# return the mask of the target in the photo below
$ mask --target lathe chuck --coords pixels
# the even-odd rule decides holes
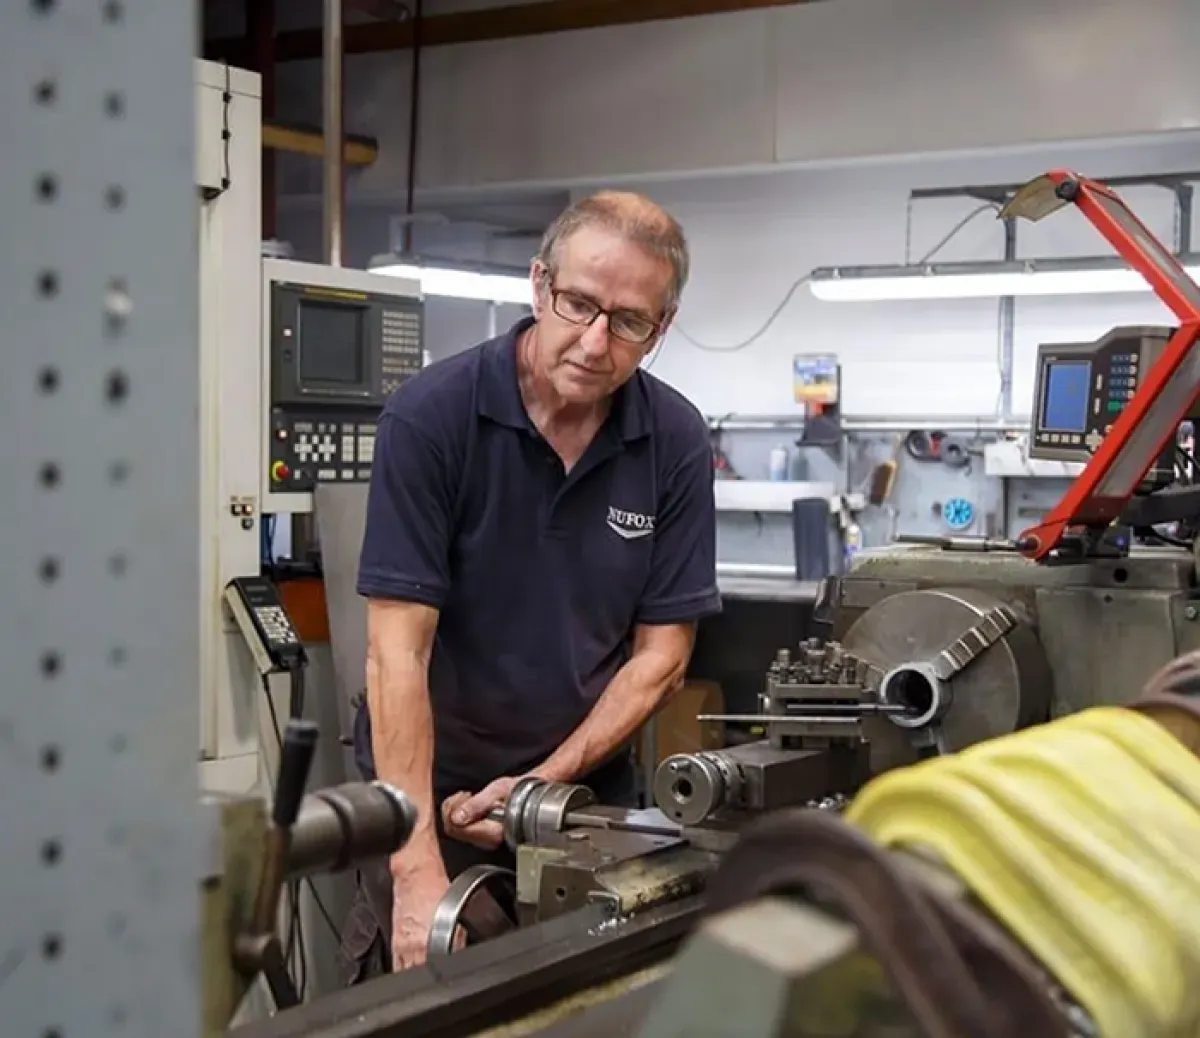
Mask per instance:
[[[846,649],[882,672],[881,699],[909,707],[905,714],[864,719],[864,732],[870,740],[873,773],[916,762],[924,749],[949,753],[1047,719],[1052,687],[1052,676],[1037,636],[1023,618],[1021,607],[972,588],[935,588],[903,592],[885,598],[860,617],[841,640]]]

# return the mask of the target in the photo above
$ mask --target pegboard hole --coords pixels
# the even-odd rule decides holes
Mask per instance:
[[[41,860],[46,867],[54,867],[61,861],[62,855],[62,845],[57,839],[49,839],[43,842],[41,849]]]
[[[58,370],[52,366],[42,367],[38,374],[37,384],[40,392],[47,395],[52,394],[58,390],[60,383],[60,374]]]
[[[49,1027],[42,1031],[42,1038],[64,1038],[64,1032],[60,1029],[56,1027]]]
[[[110,185],[105,191],[105,204],[108,209],[115,211],[123,208],[125,201],[125,193],[123,188],[118,185]]]
[[[51,933],[44,936],[42,944],[42,954],[45,959],[51,961],[56,960],[61,957],[63,946],[63,939],[61,935],[56,933]]]
[[[39,482],[44,489],[53,489],[59,486],[61,482],[61,471],[58,465],[53,462],[46,462],[39,468]]]
[[[36,178],[35,187],[36,197],[40,202],[47,203],[52,202],[58,195],[58,182],[56,177],[49,173],[43,173]]]
[[[55,102],[57,95],[57,85],[55,81],[51,79],[44,79],[35,84],[33,95],[35,103],[42,106],[50,106]]]
[[[1118,584],[1123,584],[1127,582],[1129,574],[1128,575],[1128,570],[1123,567],[1116,567],[1113,572],[1113,579]]]
[[[114,667],[120,667],[125,664],[127,657],[127,653],[124,647],[119,646],[115,646],[109,650],[108,658],[109,664]]]
[[[121,755],[127,750],[128,744],[127,737],[123,734],[119,733],[112,736],[109,741],[109,747],[112,754],[117,756]]]
[[[103,18],[106,23],[111,24],[117,24],[123,20],[124,10],[122,3],[118,0],[106,0],[102,8]]]
[[[109,373],[106,379],[105,394],[107,402],[113,406],[118,406],[124,403],[129,393],[129,378],[123,371],[117,370]]]
[[[116,461],[111,464],[109,468],[109,477],[111,483],[118,484],[122,484],[127,480],[129,473],[129,464],[123,461]]]
[[[58,676],[62,669],[62,657],[58,652],[50,650],[43,653],[40,662],[40,669],[44,677],[48,679],[53,678]]]
[[[53,270],[42,270],[38,276],[36,286],[38,295],[42,298],[46,299],[56,297],[59,291],[59,278],[57,272]]]
[[[34,13],[38,15],[43,15],[51,13],[56,5],[55,0],[31,0],[31,7]]]
[[[122,117],[125,113],[125,99],[122,93],[113,91],[106,94],[104,104],[105,113],[109,118],[118,119]]]
[[[38,568],[39,578],[43,583],[48,584],[54,583],[60,577],[60,564],[58,558],[51,556],[47,556],[41,560]]]
[[[116,553],[110,557],[108,564],[109,573],[114,577],[122,577],[126,573],[128,566],[128,561],[126,556],[121,553]]]
[[[40,756],[40,763],[42,770],[48,773],[53,773],[57,771],[61,765],[61,750],[56,746],[51,744],[43,747]]]

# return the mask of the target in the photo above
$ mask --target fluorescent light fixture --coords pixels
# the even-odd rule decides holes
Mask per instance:
[[[1150,292],[1150,286],[1141,275],[1118,258],[1092,258],[897,266],[822,268],[814,271],[809,282],[812,294],[823,301],[846,302],[980,298]],[[1193,279],[1200,278],[1200,255],[1179,257]]]
[[[390,254],[373,258],[369,265],[370,272],[377,274],[418,280],[425,295],[531,306],[532,302],[532,289],[527,275],[493,273],[486,269],[477,269],[449,264],[434,263]]]

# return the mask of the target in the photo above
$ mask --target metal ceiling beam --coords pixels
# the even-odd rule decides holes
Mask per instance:
[[[421,41],[423,47],[471,43],[757,9],[794,6],[821,0],[547,0],[422,18]],[[413,20],[347,25],[343,34],[346,54],[377,53],[411,48],[413,37]],[[321,58],[321,29],[285,31],[276,37],[276,60],[280,62]],[[235,39],[211,40],[205,51],[212,58],[233,60],[241,41]]]

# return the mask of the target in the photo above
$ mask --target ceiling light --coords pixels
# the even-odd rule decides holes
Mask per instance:
[[[430,263],[389,254],[373,258],[369,265],[370,272],[381,275],[406,278],[419,281],[424,295],[531,306],[532,292],[528,276],[514,273],[495,273],[489,270]]]
[[[1007,262],[955,263],[918,266],[889,266],[822,268],[814,271],[809,282],[812,294],[823,301],[842,302],[949,299],[1149,292],[1153,291],[1142,276],[1119,259],[1093,258]],[[1181,257],[1191,278],[1200,277],[1200,255]]]

